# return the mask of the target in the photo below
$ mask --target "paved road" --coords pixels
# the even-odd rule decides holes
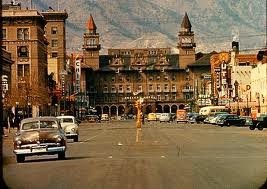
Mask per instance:
[[[13,189],[44,189],[48,188],[71,189],[148,189],[225,189],[250,189],[258,188],[265,182],[267,174],[267,129],[262,131],[251,131],[247,128],[231,127],[219,127],[207,125],[195,125],[160,123],[146,123],[141,130],[137,130],[133,121],[115,121],[111,123],[85,124],[80,124],[80,142],[76,143],[69,141],[68,146],[67,159],[60,161],[54,156],[27,157],[25,163],[17,164],[12,151],[12,144],[10,137],[4,140],[3,152],[4,156],[4,178],[8,186]]]

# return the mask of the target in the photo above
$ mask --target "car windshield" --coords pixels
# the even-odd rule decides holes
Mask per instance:
[[[50,129],[54,129],[58,128],[58,125],[56,121],[34,121],[32,122],[28,122],[23,124],[21,128],[21,130],[27,130],[42,129],[46,128]]]
[[[71,118],[61,118],[60,121],[62,123],[73,123],[73,119]]]

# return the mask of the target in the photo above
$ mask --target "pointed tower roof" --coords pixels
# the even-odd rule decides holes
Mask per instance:
[[[87,25],[88,30],[96,30],[97,28],[95,24],[94,20],[91,14],[90,15],[90,16],[88,20]]]
[[[185,15],[182,22],[181,27],[189,30],[190,32],[191,30],[191,28],[192,26],[188,17],[187,12],[185,12]]]

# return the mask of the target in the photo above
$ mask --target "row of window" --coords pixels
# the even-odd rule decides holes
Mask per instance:
[[[17,28],[17,39],[20,40],[28,40],[30,39],[30,35],[29,28]],[[1,33],[0,36],[1,39],[7,39],[7,29],[5,28],[3,28]],[[51,34],[54,35],[58,34],[58,28],[56,27],[51,27]]]
[[[162,77],[158,75],[159,76],[149,76],[147,79],[147,81],[161,81]],[[123,81],[131,82],[131,78],[129,77],[123,78],[125,77],[119,77],[118,80],[118,82],[125,82]],[[144,78],[140,76],[138,78],[137,76],[137,81],[140,82],[145,81],[146,78]],[[167,76],[163,76],[163,80],[165,81],[169,81],[169,76],[165,75]],[[111,80],[111,82],[116,82],[116,78],[114,77],[112,77]],[[176,81],[176,77],[174,76],[172,76],[172,81]],[[108,82],[108,79],[106,78],[104,78],[104,82]]]
[[[155,87],[153,84],[149,84],[148,87],[148,91],[149,91],[153,92],[151,91],[161,92],[162,85],[158,84]],[[126,88],[126,92],[131,92],[131,88],[133,88],[129,85],[123,86],[124,85],[119,85],[118,87],[118,91],[121,92],[123,92],[123,89]],[[169,84],[164,84],[163,87],[163,91],[169,92],[170,88]],[[111,92],[116,92],[117,90],[115,85],[111,86]],[[138,91],[142,92],[143,87],[142,85],[138,85],[137,88]],[[172,91],[176,91],[176,84],[172,84],[171,89]],[[105,84],[103,92],[104,90],[104,92],[108,92],[108,86],[106,85]]]

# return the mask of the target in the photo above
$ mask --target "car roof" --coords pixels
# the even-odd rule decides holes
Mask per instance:
[[[57,116],[56,118],[60,119],[61,118],[74,118],[74,116],[66,115],[62,116]]]
[[[57,118],[53,116],[45,116],[43,117],[38,117],[30,118],[26,118],[21,121],[21,124],[30,122],[39,121],[57,121]]]

